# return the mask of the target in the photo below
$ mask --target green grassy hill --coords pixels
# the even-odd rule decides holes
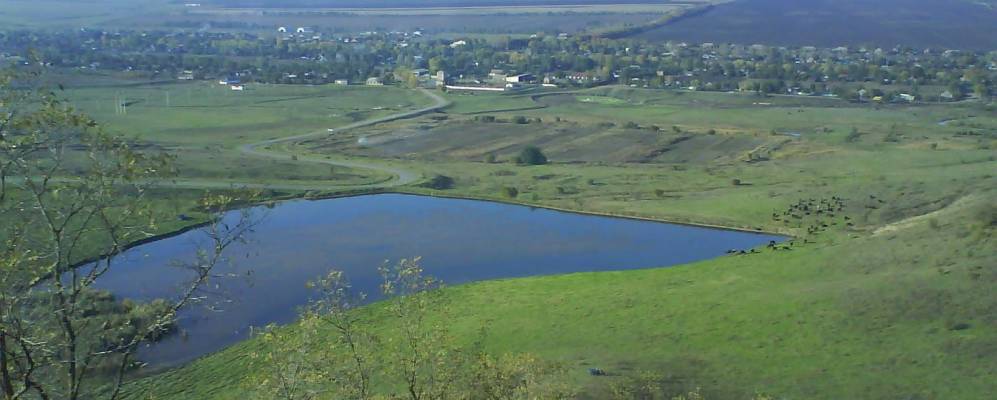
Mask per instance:
[[[483,345],[491,352],[527,352],[564,363],[582,398],[608,398],[610,385],[642,371],[656,371],[668,396],[700,387],[708,399],[743,399],[762,392],[778,398],[837,399],[985,399],[997,390],[997,299],[992,295],[997,276],[997,253],[993,252],[997,212],[993,202],[997,185],[992,105],[875,107],[836,102],[812,105],[811,99],[769,98],[765,107],[746,97],[718,94],[692,94],[613,88],[575,94],[581,98],[603,95],[615,101],[557,101],[533,110],[491,113],[500,119],[522,114],[550,121],[557,117],[584,127],[602,122],[677,125],[705,147],[681,149],[686,153],[721,150],[706,129],[716,128],[716,136],[768,141],[772,130],[797,130],[803,134],[769,153],[764,160],[733,157],[653,160],[645,163],[560,160],[543,167],[518,167],[504,162],[490,163],[458,156],[496,139],[489,129],[508,134],[521,144],[585,148],[588,137],[611,137],[640,147],[640,136],[673,135],[668,132],[576,129],[576,140],[545,141],[545,132],[558,126],[500,123],[477,127],[471,116],[486,107],[487,97],[459,98],[435,133],[459,139],[458,131],[480,139],[457,142],[410,139],[427,146],[389,158],[391,165],[454,177],[455,188],[439,192],[411,186],[409,192],[492,199],[576,210],[781,231],[796,236],[791,250],[762,249],[759,254],[726,257],[674,268],[552,276],[485,282],[449,288],[444,294],[454,304],[446,323],[463,344],[475,341],[482,326],[490,331]],[[141,380],[129,386],[130,399],[237,399],[249,396],[260,371],[249,363],[250,355],[264,350],[262,341],[250,340],[181,368]],[[834,217],[788,213],[794,203],[844,197],[845,206]],[[328,141],[311,141],[283,150],[321,154],[379,150],[380,145],[364,150]],[[403,121],[351,133],[361,135],[396,129],[419,129],[433,120]],[[391,326],[376,304],[362,310],[381,332]],[[535,103],[528,98],[498,97],[495,108]],[[501,187],[518,187],[518,198],[501,197]],[[610,376],[589,376],[587,368],[604,368]],[[716,104],[707,112],[697,108],[708,101]]]

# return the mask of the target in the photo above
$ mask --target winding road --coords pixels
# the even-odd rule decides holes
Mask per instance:
[[[167,186],[174,187],[205,189],[215,189],[238,188],[290,190],[357,189],[378,189],[395,187],[414,183],[421,178],[421,173],[376,163],[345,159],[334,159],[296,156],[291,154],[264,150],[263,148],[277,144],[288,143],[387,122],[410,118],[436,111],[450,105],[450,102],[438,94],[426,89],[418,89],[425,95],[433,100],[433,104],[416,110],[360,121],[331,130],[324,130],[241,145],[238,150],[244,155],[275,160],[287,160],[375,171],[393,175],[394,178],[388,181],[357,185],[337,185],[333,183],[317,185],[313,183],[248,183],[228,181],[189,179],[179,179],[169,182]]]

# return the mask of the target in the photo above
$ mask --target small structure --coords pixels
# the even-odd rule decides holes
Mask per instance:
[[[449,85],[445,85],[446,89],[454,91],[468,91],[475,92],[473,91],[490,92],[502,92],[506,91],[506,87],[497,87],[475,86]]]
[[[508,83],[515,83],[519,84],[523,83],[527,83],[535,81],[537,79],[531,74],[518,74],[520,75],[509,76],[504,80]]]
[[[334,79],[334,84],[338,85],[342,85],[344,86],[349,85],[349,81],[346,79],[336,79],[335,81]]]
[[[232,91],[244,91],[246,86],[239,84],[235,85],[231,85],[230,87]]]
[[[939,98],[943,100],[948,101],[954,100],[955,97],[951,91],[946,90],[939,94]]]
[[[178,75],[177,79],[180,80],[187,80],[187,81],[195,79],[193,70],[184,70]]]
[[[381,79],[382,78],[376,77],[371,77],[366,80],[366,85],[369,86],[383,86],[384,84]]]
[[[910,94],[904,93],[900,94],[899,93],[899,98],[904,101],[911,103],[915,101],[916,100],[916,96]]]
[[[467,45],[467,42],[464,40],[457,40],[459,41],[452,42],[449,46],[452,48],[456,48],[461,47]]]

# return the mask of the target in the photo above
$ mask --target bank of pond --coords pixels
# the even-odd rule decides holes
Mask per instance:
[[[721,256],[731,249],[748,249],[785,238],[768,234],[725,230],[630,219],[588,215],[491,202],[396,194],[382,194],[322,200],[297,200],[247,210],[257,225],[244,241],[226,249],[226,261],[215,268],[224,278],[211,280],[205,289],[206,301],[183,311],[178,317],[179,333],[140,351],[141,360],[158,367],[182,364],[247,338],[254,327],[294,322],[300,307],[307,304],[313,294],[305,285],[333,269],[344,270],[354,289],[369,294],[368,301],[376,301],[380,279],[378,267],[386,261],[421,256],[425,273],[452,285],[484,280],[596,271],[611,271],[672,266]],[[114,293],[117,297],[144,300],[174,297],[192,274],[177,265],[194,260],[197,250],[209,243],[204,231],[194,230],[130,249],[96,285]],[[242,212],[233,211],[222,218],[234,221]]]

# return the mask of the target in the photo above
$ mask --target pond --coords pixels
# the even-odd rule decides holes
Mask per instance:
[[[140,358],[156,367],[183,363],[248,338],[253,327],[294,321],[300,306],[307,304],[311,294],[305,284],[335,268],[344,271],[355,289],[375,295],[379,280],[377,269],[384,261],[420,256],[426,273],[450,285],[492,279],[592,271],[606,271],[670,266],[721,256],[729,249],[746,249],[785,239],[773,235],[579,214],[490,202],[395,194],[382,194],[314,201],[300,200],[280,203],[271,208],[256,207],[249,210],[260,221],[246,243],[233,246],[226,252],[230,262],[217,267],[229,277],[212,281],[208,288],[210,299],[202,305],[185,310],[178,318],[183,335],[175,335],[140,352]],[[175,266],[176,260],[191,260],[197,249],[206,243],[206,233],[195,230],[133,248],[127,252],[98,284],[121,298],[148,299],[176,296],[179,286],[190,277],[188,272]],[[225,218],[236,218],[233,211]]]

